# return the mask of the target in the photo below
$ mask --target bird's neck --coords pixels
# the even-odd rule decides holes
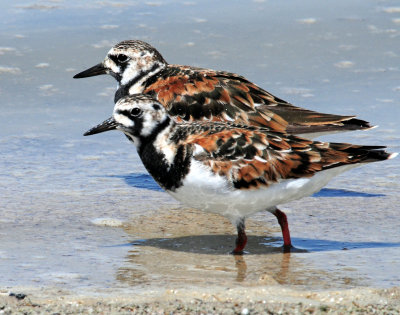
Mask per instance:
[[[121,98],[125,96],[130,95],[138,94],[142,93],[147,85],[148,87],[150,81],[154,81],[157,77],[160,72],[168,65],[168,64],[157,61],[147,68],[135,72],[127,73],[119,81],[119,85],[115,97],[114,101],[117,102]]]
[[[189,173],[190,164],[190,160],[192,156],[192,150],[191,146],[185,145],[179,145],[172,140],[177,124],[168,117],[166,121],[160,124],[157,128],[150,136],[140,139],[140,143],[138,147],[138,153],[144,165],[148,171],[161,187],[167,190],[174,191],[181,186],[184,178]]]

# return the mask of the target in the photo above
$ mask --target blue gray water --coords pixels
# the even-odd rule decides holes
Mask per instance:
[[[194,214],[162,192],[145,171],[132,145],[118,132],[85,138],[83,132],[111,115],[116,82],[109,76],[72,80],[73,75],[101,61],[111,46],[123,39],[140,39],[152,43],[170,63],[186,64],[240,73],[274,94],[299,106],[321,111],[357,116],[380,126],[374,130],[333,135],[322,140],[385,145],[392,151],[400,152],[400,6],[397,0],[307,1],[151,1],[142,3],[129,1],[9,1],[0,2],[0,275],[0,289],[12,289],[18,287],[62,288],[66,290],[136,290],[143,285],[160,285],[165,279],[177,286],[192,283],[202,286],[218,282],[228,285],[266,285],[265,273],[280,285],[314,288],[345,288],[361,286],[388,287],[400,285],[400,158],[355,169],[337,178],[317,195],[282,206],[290,218],[293,243],[309,252],[285,256],[274,250],[279,245],[280,233],[274,218],[265,214],[256,215],[257,227],[249,230],[249,252],[240,263],[227,254],[234,238],[234,229],[217,218]],[[227,244],[215,250],[206,244]],[[206,220],[202,226],[195,220]]]

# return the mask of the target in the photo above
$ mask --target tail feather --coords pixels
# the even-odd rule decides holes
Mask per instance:
[[[299,135],[320,134],[360,130],[367,130],[375,127],[368,122],[357,118],[353,116],[346,116],[321,113],[297,107],[287,103],[280,103],[279,106],[261,105],[256,108],[260,111],[273,112],[287,121],[286,133]]]
[[[343,125],[344,125],[346,130],[360,130],[371,129],[375,127],[376,126],[373,126],[368,122],[360,119],[354,118],[351,119],[342,121]]]
[[[393,158],[398,154],[396,153],[389,153],[384,150],[387,146],[372,146],[354,145],[343,143],[331,143],[330,147],[336,150],[347,153],[348,157],[350,163],[367,163],[372,162],[381,161]]]

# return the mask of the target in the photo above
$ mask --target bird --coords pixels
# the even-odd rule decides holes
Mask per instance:
[[[282,230],[284,250],[289,251],[292,247],[289,228],[286,215],[278,209],[278,205],[310,195],[320,190],[333,177],[354,167],[372,162],[390,159],[398,155],[387,153],[384,146],[369,146],[340,143],[319,142],[283,133],[279,133],[266,127],[252,126],[230,122],[199,121],[195,122],[178,122],[170,116],[164,106],[150,95],[139,94],[120,98],[114,105],[113,116],[83,134],[87,136],[111,130],[121,130],[136,147],[138,154],[146,169],[159,185],[174,198],[190,207],[222,215],[229,219],[237,228],[236,244],[232,254],[243,254],[247,241],[245,229],[245,218],[257,212],[267,210],[277,217]]]
[[[189,122],[201,120],[214,121],[225,121],[269,128],[275,131],[298,135],[311,138],[330,133],[355,130],[364,130],[374,128],[368,122],[358,119],[353,116],[345,116],[321,113],[297,107],[273,95],[242,76],[233,73],[180,65],[169,64],[157,50],[148,43],[138,40],[125,40],[112,47],[102,62],[90,68],[75,75],[74,78],[82,78],[105,74],[113,76],[118,82],[118,88],[115,94],[114,103],[124,96],[141,93],[150,95],[159,101],[176,120]]]

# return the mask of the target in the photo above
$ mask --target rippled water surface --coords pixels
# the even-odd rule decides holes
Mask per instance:
[[[222,218],[199,212],[181,206],[160,189],[146,173],[132,145],[118,132],[85,138],[83,132],[111,115],[116,84],[112,77],[104,76],[79,80],[71,79],[74,74],[100,62],[112,45],[123,39],[142,39],[154,45],[169,62],[232,71],[243,75],[276,95],[297,105],[324,112],[358,116],[380,127],[373,130],[328,136],[324,140],[387,145],[390,151],[400,151],[400,7],[398,1],[353,0],[349,1],[163,1],[146,2],[120,1],[59,1],[0,1],[0,275],[0,288],[31,287],[53,287],[76,291],[85,290],[109,292],[120,289],[128,292],[156,287],[266,286],[277,285],[314,289],[358,287],[362,286],[387,287],[400,286],[400,158],[361,167],[336,178],[318,194],[282,206],[288,215],[294,244],[303,251],[286,254],[280,253],[281,234],[272,215],[259,213],[249,221],[248,253],[242,257],[227,255],[234,243],[234,228]]]

